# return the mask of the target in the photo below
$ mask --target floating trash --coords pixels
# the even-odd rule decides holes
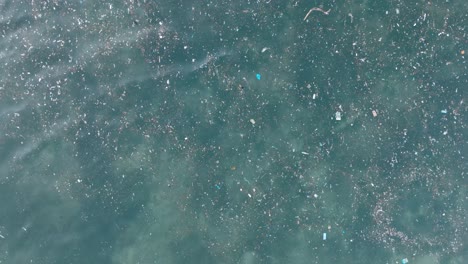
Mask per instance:
[[[260,80],[261,78],[261,76],[258,72],[256,75],[257,80]]]
[[[335,114],[335,119],[338,121],[342,120],[341,119],[341,112],[337,111]]]

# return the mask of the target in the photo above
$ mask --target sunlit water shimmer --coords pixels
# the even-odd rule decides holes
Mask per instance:
[[[467,263],[467,127],[466,122],[468,74],[465,52],[468,48],[468,7],[465,0],[444,1],[293,1],[273,0],[247,1],[162,1],[140,0],[110,1],[12,1],[0,0],[0,263],[113,263],[117,264],[176,263],[224,264],[345,263]]]

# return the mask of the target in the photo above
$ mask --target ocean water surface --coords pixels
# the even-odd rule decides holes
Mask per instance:
[[[464,0],[442,1],[290,1],[270,0],[248,1],[157,1],[145,0],[101,1],[82,0],[16,1],[0,0],[0,263],[58,263],[166,264],[349,263],[464,263],[468,262],[467,153],[467,94],[468,6]]]

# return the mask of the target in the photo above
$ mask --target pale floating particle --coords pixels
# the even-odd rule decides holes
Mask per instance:
[[[323,233],[323,240],[326,240],[327,238],[327,233]]]
[[[315,100],[317,98],[318,94],[314,93],[312,99]]]
[[[400,14],[400,11],[397,7],[395,10],[396,14]]]
[[[341,112],[337,111],[335,114],[335,119],[338,121],[342,120],[341,119]]]
[[[1,234],[0,233],[0,238],[5,239],[5,237]]]
[[[309,153],[307,152],[302,151],[301,153],[304,155],[309,155]]]
[[[271,48],[265,47],[264,47],[261,52],[263,53]]]
[[[169,79],[165,82],[169,85],[170,84],[170,80]]]
[[[377,112],[376,110],[372,110],[372,113],[373,117],[376,117],[378,113]]]
[[[252,125],[255,125],[256,121],[253,119],[251,119],[249,120]]]

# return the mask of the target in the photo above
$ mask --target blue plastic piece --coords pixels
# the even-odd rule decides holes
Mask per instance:
[[[258,72],[256,75],[257,80],[260,80],[261,78],[261,76]]]

